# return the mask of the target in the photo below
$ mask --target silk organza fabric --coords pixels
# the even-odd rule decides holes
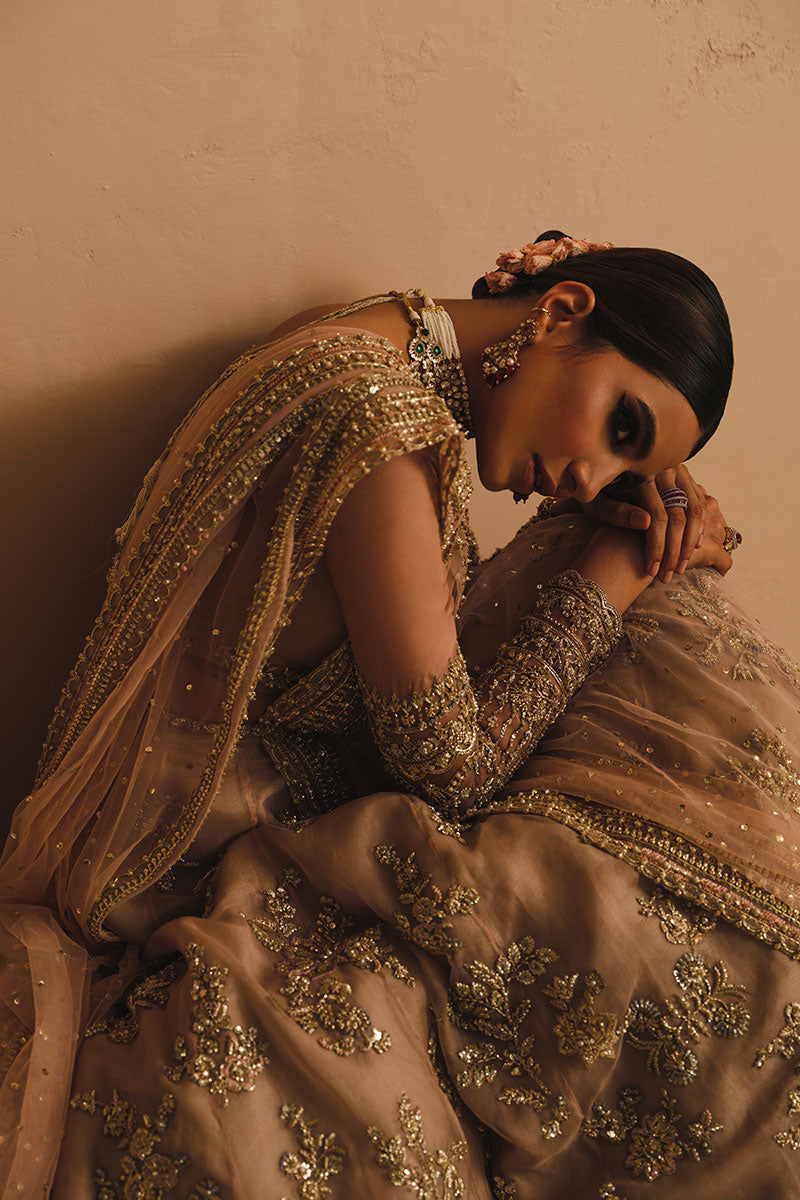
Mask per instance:
[[[201,886],[192,916],[156,909],[181,898],[151,889],[151,931],[142,956],[152,963],[133,1004],[120,1005],[81,1043],[54,1197],[119,1194],[221,1196],[422,1196],[565,1200],[574,1196],[770,1197],[793,1194],[800,1181],[792,1103],[800,1041],[797,1011],[800,969],[745,912],[726,922],[718,911],[740,897],[734,876],[711,872],[707,833],[724,842],[731,802],[765,837],[759,818],[797,800],[798,691],[794,666],[748,620],[727,582],[700,571],[648,591],[628,617],[624,639],[607,663],[589,680],[495,804],[455,827],[418,799],[390,791],[362,798],[292,830],[275,822],[287,799],[280,780],[252,734],[240,741],[212,814],[189,853],[218,865]],[[491,654],[517,623],[520,596],[573,556],[589,530],[572,517],[528,525],[480,574],[463,598],[460,640],[474,663]],[[661,805],[686,842],[704,851],[689,869],[668,826],[661,826],[660,859],[640,825],[654,825],[646,804]],[[717,882],[720,904],[693,905],[685,899]],[[644,816],[625,816],[618,789]],[[257,813],[255,827],[241,832],[243,810]],[[600,823],[597,810],[617,813],[617,826]]]
[[[108,600],[50,731],[36,787],[17,812],[2,868],[4,1055],[1,1128],[4,1179],[31,1195],[47,1187],[56,1160],[77,1045],[84,1030],[97,1025],[155,950],[161,930],[197,908],[196,885],[225,846],[251,826],[270,827],[283,794],[281,779],[245,739],[249,761],[235,748],[248,703],[262,668],[324,546],[325,534],[349,489],[373,465],[403,451],[439,446],[443,461],[460,453],[457,429],[439,400],[416,387],[395,350],[380,339],[329,326],[304,331],[242,356],[209,391],[177,432],[135,510],[111,575]],[[798,676],[773,647],[693,576],[674,585],[678,600],[663,614],[648,615],[656,588],[628,623],[629,654],[622,648],[612,660],[619,675],[608,693],[589,688],[499,802],[526,815],[571,825],[585,837],[677,891],[703,899],[734,918],[737,899],[758,936],[793,950],[796,822],[790,774]],[[461,614],[464,644],[475,663],[493,652],[525,610],[526,587],[558,570],[585,532],[574,523],[533,526],[482,572]],[[660,825],[704,857],[661,852],[661,869],[642,838],[601,824],[609,810]],[[198,864],[172,892],[157,887],[190,847]],[[783,763],[782,798],[753,764],[765,755]],[[728,704],[734,699],[760,721],[733,729]],[[693,699],[706,693],[708,721],[697,724]],[[677,722],[668,701],[687,701]],[[729,668],[725,676],[713,670],[715,653]],[[585,802],[577,817],[564,797]],[[344,807],[331,822],[356,820]]]

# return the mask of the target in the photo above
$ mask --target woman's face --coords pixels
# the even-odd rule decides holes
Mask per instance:
[[[484,388],[476,414],[478,467],[481,481],[488,489],[573,497],[584,504],[620,476],[630,474],[637,483],[685,460],[702,434],[696,417],[684,395],[611,349],[574,355],[556,338],[544,338],[521,352],[519,370],[495,389]]]

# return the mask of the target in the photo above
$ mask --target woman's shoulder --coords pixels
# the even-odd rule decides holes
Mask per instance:
[[[274,341],[306,326],[318,326],[322,328],[329,323],[366,331],[387,339],[399,349],[405,358],[411,331],[410,321],[404,308],[397,300],[391,299],[373,304],[342,316],[336,316],[341,310],[351,307],[352,301],[319,305],[301,311],[286,320],[269,334],[268,341]]]

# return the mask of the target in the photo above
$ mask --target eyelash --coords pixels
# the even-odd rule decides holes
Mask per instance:
[[[629,405],[623,396],[619,401],[614,411],[613,418],[613,428],[612,445],[616,448],[624,445],[635,444],[639,435],[639,422],[635,410]],[[619,437],[622,431],[623,436]]]

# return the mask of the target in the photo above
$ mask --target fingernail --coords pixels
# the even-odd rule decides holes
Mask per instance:
[[[667,585],[673,577],[673,570],[667,570],[663,577],[663,582]]]
[[[660,566],[660,560],[652,562],[649,568],[649,572],[651,576],[657,576]]]
[[[635,528],[644,529],[649,526],[649,521],[646,514],[639,510],[634,510],[630,515],[629,522],[631,527]]]
[[[679,563],[677,570],[678,573],[684,573],[688,565],[689,560],[684,557]]]

